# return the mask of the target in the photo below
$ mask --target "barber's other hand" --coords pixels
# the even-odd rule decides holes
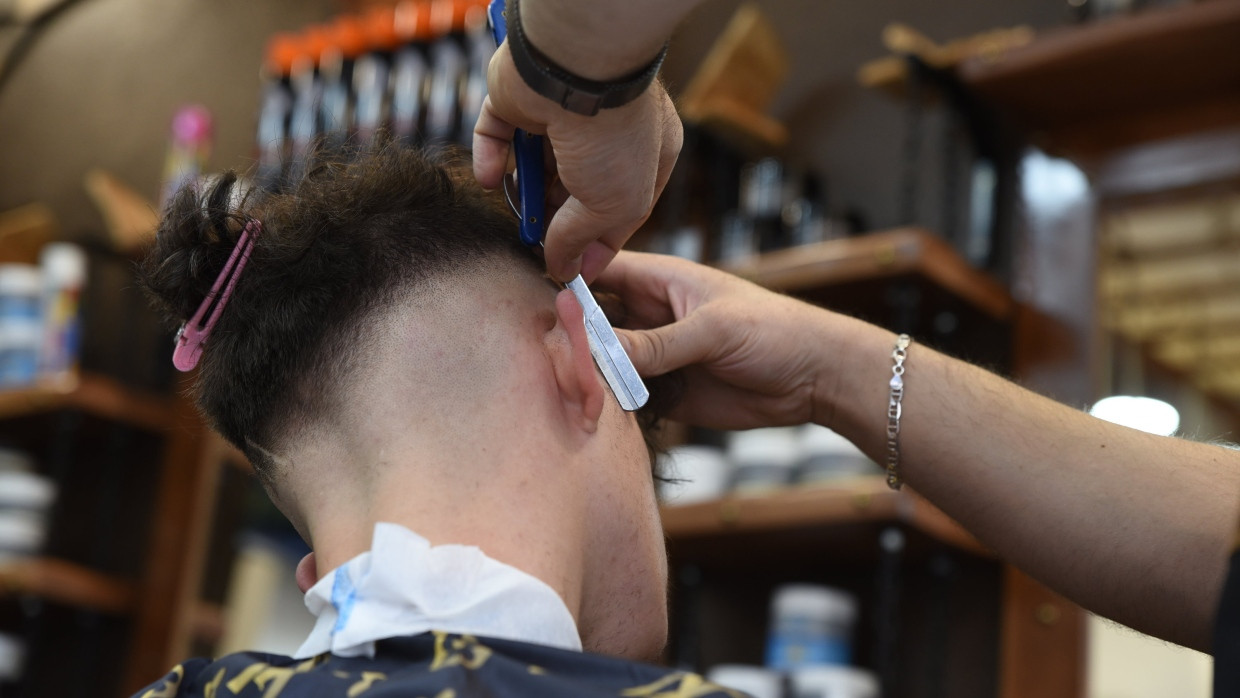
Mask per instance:
[[[555,158],[547,166],[554,166],[568,198],[550,220],[545,241],[545,256],[549,273],[564,282],[580,273],[591,282],[648,216],[668,180],[682,144],[682,127],[671,100],[660,83],[656,80],[641,97],[621,107],[602,110],[594,116],[584,116],[566,110],[530,89],[515,69],[506,41],[491,60],[488,76],[488,94],[475,129],[473,149],[475,177],[485,188],[498,188],[509,165],[510,148],[515,128],[546,135]]]
[[[685,397],[670,416],[684,422],[718,429],[739,429],[830,421],[830,415],[823,414],[834,386],[827,366],[835,352],[836,325],[865,324],[772,292],[727,273],[669,256],[622,252],[599,277],[596,288],[618,293],[626,308],[629,324],[641,329],[617,330],[640,374],[652,376],[683,368],[687,383]]]

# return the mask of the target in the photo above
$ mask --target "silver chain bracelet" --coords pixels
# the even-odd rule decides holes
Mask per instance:
[[[893,363],[887,414],[887,457],[886,461],[887,483],[892,490],[900,490],[903,484],[898,471],[900,456],[899,443],[900,423],[904,390],[904,363],[907,358],[907,350],[912,341],[908,334],[901,334],[897,339],[892,354]]]

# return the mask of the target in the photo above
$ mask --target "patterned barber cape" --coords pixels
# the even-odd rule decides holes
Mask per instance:
[[[586,698],[745,698],[741,693],[711,684],[698,675],[619,659],[508,640],[489,639],[434,631],[413,636],[378,641],[374,658],[324,654],[302,661],[287,657],[257,653],[232,654],[217,660],[193,659],[178,666],[164,678],[136,694],[136,698],[323,698],[339,696],[345,698]]]
[[[1237,547],[1231,556],[1228,573],[1217,612],[1213,637],[1212,653],[1214,657],[1214,698],[1240,698],[1240,533],[1237,537]]]

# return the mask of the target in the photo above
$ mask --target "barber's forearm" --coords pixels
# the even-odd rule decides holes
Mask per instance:
[[[702,0],[520,0],[522,24],[531,43],[556,63],[582,77],[603,81],[615,79],[629,74],[649,63],[658,53],[677,25]]]
[[[1240,505],[1240,456],[1218,447],[1146,434],[1098,420],[1021,388],[980,369],[914,344],[909,351],[901,425],[901,470],[907,482],[1010,561],[1087,608],[1148,633],[1206,651]],[[839,347],[822,385],[824,408],[819,410],[834,428],[855,441],[881,464],[885,456],[886,406],[894,335],[877,329],[856,327],[830,344]]]

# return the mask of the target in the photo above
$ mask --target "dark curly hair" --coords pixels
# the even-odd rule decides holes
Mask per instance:
[[[248,219],[263,222],[249,261],[204,350],[194,386],[194,399],[212,426],[249,458],[260,478],[268,485],[279,472],[280,453],[290,437],[341,408],[341,394],[371,340],[372,318],[413,291],[435,292],[428,281],[498,261],[528,266],[532,273],[543,273],[541,261],[519,241],[516,220],[499,194],[482,190],[473,179],[467,158],[458,151],[429,152],[402,146],[388,140],[361,151],[318,152],[315,165],[297,186],[283,193],[258,192],[230,171],[207,185],[182,189],[166,210],[153,249],[139,266],[139,283],[175,326],[193,314],[225,265]],[[654,449],[655,410],[639,416],[649,448]]]

